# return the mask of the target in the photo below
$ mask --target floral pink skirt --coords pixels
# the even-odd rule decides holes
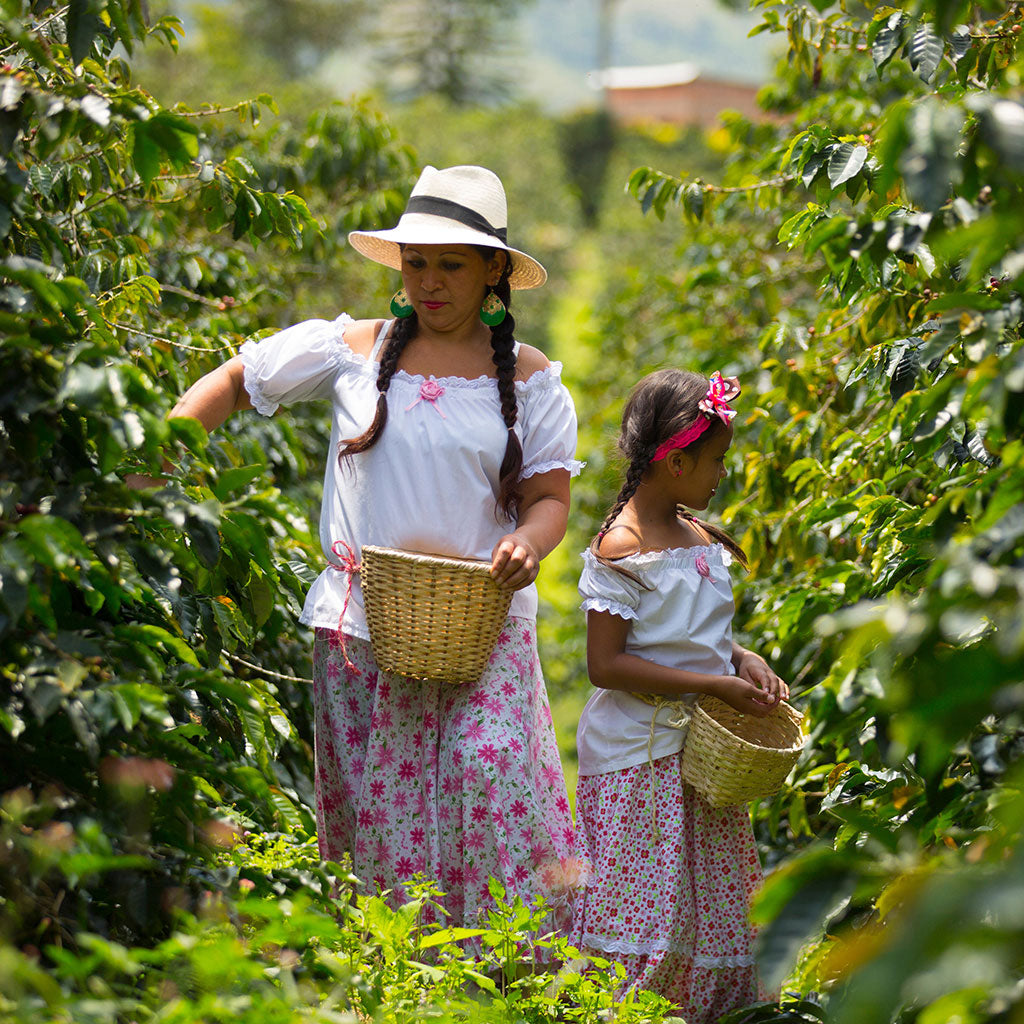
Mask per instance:
[[[574,944],[622,963],[627,971],[627,987],[650,989],[677,1004],[688,1024],[714,1022],[719,1015],[757,1000],[760,995],[747,912],[751,895],[760,882],[761,873],[746,806],[710,807],[681,777],[681,755],[676,754],[653,761],[657,834],[652,816],[651,765],[643,764],[599,775],[580,777],[577,788],[577,844],[586,886],[580,898],[573,933]]]
[[[369,642],[346,636],[346,652],[360,674],[347,667],[337,633],[318,628],[314,648],[314,692],[317,818],[321,856],[332,860],[350,852],[354,873],[369,887],[393,890],[396,901],[403,897],[403,883],[418,873],[441,884],[448,925],[473,927],[492,904],[487,881],[492,877],[531,904],[541,896],[554,908],[549,927],[567,932],[571,921],[573,826],[546,692],[538,660],[532,620],[511,618],[505,624],[487,669],[477,683],[456,685],[378,672]]]

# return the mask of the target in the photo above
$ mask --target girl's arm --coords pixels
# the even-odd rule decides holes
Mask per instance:
[[[506,589],[517,590],[526,587],[536,578],[541,560],[553,550],[564,536],[567,524],[570,494],[570,474],[568,470],[556,469],[530,477],[521,482],[522,495],[518,525],[515,530],[501,539],[492,551],[491,575],[499,585]]]
[[[169,417],[189,417],[197,419],[207,431],[211,432],[223,423],[233,411],[254,408],[244,385],[244,373],[241,357],[235,356],[195,382],[178,401],[170,413]],[[162,480],[142,474],[129,474],[125,479],[126,484],[133,489],[142,489],[161,485]],[[165,458],[163,467],[167,473],[173,471],[173,466]]]
[[[705,674],[664,666],[624,651],[629,628],[628,620],[609,612],[590,610],[587,614],[587,655],[588,673],[592,684],[601,688],[648,693],[673,698],[692,693],[714,695],[741,713],[764,717],[776,708],[777,699],[766,699],[766,693],[752,682],[738,676]]]
[[[788,699],[790,693],[788,685],[773,671],[764,658],[733,641],[731,660],[738,676],[758,686],[776,699]]]

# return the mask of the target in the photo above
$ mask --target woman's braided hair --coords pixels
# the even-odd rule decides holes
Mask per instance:
[[[698,405],[708,391],[708,379],[695,372],[670,368],[653,372],[637,383],[626,402],[617,446],[620,454],[627,460],[625,478],[617,497],[603,521],[600,530],[591,543],[591,552],[604,564],[636,579],[635,575],[615,565],[613,560],[599,554],[600,543],[646,476],[657,448],[664,441],[691,426],[702,413]],[[677,510],[680,516],[696,524],[729,549],[742,565],[747,565],[745,553],[723,530],[699,519],[680,506]],[[693,456],[724,426],[716,418],[705,432],[687,446],[686,451]]]
[[[507,258],[499,282],[491,289],[505,305],[507,312],[501,323],[491,328],[492,359],[496,368],[501,414],[507,429],[507,442],[499,473],[499,489],[496,506],[507,519],[516,520],[522,495],[519,479],[523,461],[522,447],[514,428],[518,418],[518,408],[515,385],[517,363],[514,336],[516,321],[511,312],[511,290],[508,279],[512,269],[511,259]],[[340,441],[338,454],[339,461],[372,448],[382,434],[388,418],[387,393],[401,354],[418,332],[418,319],[415,312],[408,317],[396,320],[382,351],[376,384],[378,392],[375,415],[367,430],[357,437]],[[489,247],[473,245],[486,261],[490,261],[498,250]]]

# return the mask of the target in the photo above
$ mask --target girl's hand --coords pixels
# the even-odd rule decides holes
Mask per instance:
[[[723,701],[740,713],[763,717],[770,715],[777,708],[778,698],[768,700],[759,685],[737,675],[717,677],[716,681],[708,686],[707,692]]]
[[[540,560],[533,546],[519,535],[514,532],[502,538],[496,545],[492,552],[491,576],[502,589],[519,590],[529,585],[537,576]]]
[[[763,699],[768,700],[773,708],[781,700],[789,697],[789,687],[770,667],[764,658],[751,651],[744,649],[741,656],[735,666],[739,677],[759,687],[764,693]]]

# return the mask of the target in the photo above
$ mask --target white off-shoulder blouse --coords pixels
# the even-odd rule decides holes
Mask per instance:
[[[733,557],[720,543],[710,545],[645,552],[618,559],[615,563],[643,580],[650,590],[601,563],[589,549],[583,553],[584,566],[579,583],[583,609],[609,612],[630,622],[624,651],[665,666],[714,675],[732,675],[732,623],[734,605],[729,569]],[[595,775],[618,770],[676,753],[684,747],[685,731],[667,724],[673,713],[669,708],[658,709],[651,741],[653,706],[625,691],[596,688],[581,714],[577,735],[579,775]],[[688,694],[683,701],[692,704],[697,696]]]
[[[245,387],[256,410],[269,417],[282,405],[313,399],[329,399],[332,407],[331,441],[326,464],[319,532],[326,565],[308,593],[300,621],[314,627],[339,628],[350,634],[368,640],[358,573],[354,574],[346,608],[349,574],[326,566],[340,561],[331,549],[340,540],[349,546],[357,559],[364,544],[454,556],[490,559],[493,546],[515,526],[499,516],[495,502],[508,432],[501,415],[497,381],[491,378],[424,377],[397,370],[388,389],[388,420],[380,439],[369,451],[350,457],[342,467],[337,457],[339,441],[361,435],[373,420],[377,397],[378,354],[391,322],[385,324],[368,358],[354,352],[344,339],[351,317],[344,313],[334,320],[308,320],[241,348]],[[560,377],[561,364],[556,362],[515,385],[518,402],[517,432],[523,448],[523,478],[555,469],[566,469],[576,476],[582,464],[575,460],[576,416],[572,400]],[[535,618],[537,606],[536,588],[532,586],[515,593],[509,615]]]

